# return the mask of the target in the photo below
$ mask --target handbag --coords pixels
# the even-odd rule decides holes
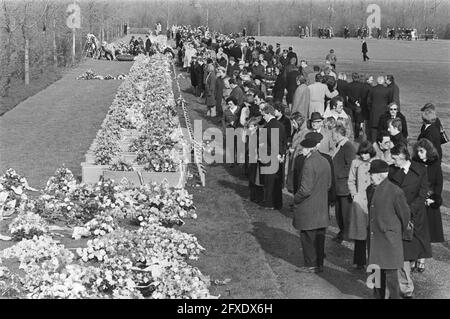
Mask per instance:
[[[408,223],[407,227],[403,235],[403,240],[408,241],[412,241],[413,237],[414,229],[414,225],[412,221],[410,220]]]
[[[440,128],[440,142],[441,144],[445,144],[449,142],[450,140],[445,131],[441,123]]]

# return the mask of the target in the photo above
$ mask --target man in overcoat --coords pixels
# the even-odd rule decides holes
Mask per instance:
[[[278,148],[277,158],[273,159],[268,163],[265,163],[265,166],[277,165],[277,170],[273,173],[262,173],[264,181],[264,201],[263,206],[267,209],[279,210],[283,207],[282,194],[283,180],[284,160],[287,147],[287,139],[284,126],[275,117],[275,111],[274,107],[266,103],[261,109],[261,113],[266,123],[267,123],[265,127],[267,136],[266,139],[266,150],[265,150],[269,156]],[[274,135],[275,139],[272,139],[272,130],[276,134]],[[278,165],[272,162],[272,160],[278,161]]]
[[[348,186],[348,180],[352,161],[356,158],[356,150],[351,141],[347,137],[348,133],[346,127],[339,123],[332,131],[333,139],[336,143],[336,151],[333,157],[333,161],[336,184],[336,195],[335,216],[340,231],[334,239],[338,243],[342,242],[347,232],[349,213],[351,208],[350,193]]]
[[[407,147],[403,144],[397,144],[391,150],[391,155],[393,160],[393,164],[390,168],[389,173],[389,179],[403,190],[411,212],[411,221],[414,226],[413,236],[411,241],[403,241],[404,255],[404,264],[403,268],[399,270],[399,276],[400,290],[404,298],[413,298],[414,285],[411,276],[411,272],[410,261],[415,261],[422,258],[431,258],[432,256],[428,225],[427,221],[425,201],[427,197],[428,187],[428,179],[426,167],[419,163],[411,160]]]
[[[368,99],[369,113],[370,141],[374,141],[376,138],[378,129],[378,125],[380,117],[386,112],[386,107],[390,102],[391,94],[391,90],[384,86],[384,76],[378,76],[377,81],[378,84],[374,87],[373,87],[369,93]]]
[[[318,140],[313,137],[305,138],[300,144],[303,148],[302,153],[305,158],[302,171],[299,177],[301,179],[299,188],[294,197],[294,202],[295,206],[294,213],[293,226],[300,231],[300,237],[304,256],[305,266],[297,269],[302,272],[315,273],[323,272],[323,267],[326,229],[330,223],[328,200],[328,193],[332,183],[331,168],[327,160],[318,152],[317,148]]]
[[[367,55],[368,49],[367,44],[365,40],[362,41],[362,47],[363,59],[364,63],[366,60],[370,60],[370,59]]]
[[[152,47],[151,39],[150,41],[149,35],[146,36],[145,49],[146,55],[150,55],[151,45]]]
[[[380,271],[380,286],[375,288],[374,292],[376,297],[380,299],[385,299],[387,287],[391,299],[400,299],[399,291],[398,270],[403,267],[403,244],[402,240],[410,218],[410,210],[404,194],[402,190],[387,178],[389,169],[388,164],[382,160],[376,159],[371,162],[369,173],[371,176],[372,185],[367,188],[367,193],[369,208],[369,227],[370,231],[369,242],[369,264],[377,267]]]

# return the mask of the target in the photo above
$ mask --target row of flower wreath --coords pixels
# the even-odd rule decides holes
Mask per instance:
[[[26,296],[30,298],[214,298],[209,292],[210,279],[185,261],[197,259],[204,249],[195,237],[170,227],[183,223],[183,218],[196,218],[192,197],[183,189],[173,189],[164,184],[154,184],[138,187],[131,186],[125,181],[118,184],[107,180],[91,186],[77,183],[69,169],[60,168],[49,181],[39,197],[30,200],[25,191],[30,188],[25,179],[10,168],[0,179],[0,207],[3,213],[11,209],[19,215],[9,225],[10,234],[19,243],[0,252],[0,296]],[[52,238],[49,223],[57,220],[70,224],[85,223],[80,227],[75,227],[73,237],[79,239],[82,235],[91,237],[85,248],[78,248],[73,252]],[[18,259],[25,275],[21,276],[8,270],[1,262],[5,259]],[[119,224],[131,229],[122,228]]]
[[[101,165],[110,165],[113,170],[132,170],[133,164],[143,165],[145,171],[158,172],[177,172],[181,159],[179,155],[185,141],[181,132],[173,93],[169,57],[159,53],[149,57],[142,55],[137,57],[126,79],[119,88],[111,107],[97,134],[93,144],[94,145],[95,163]],[[136,163],[126,163],[121,159],[120,154],[122,150],[120,143],[124,131],[132,131],[137,132],[130,144],[127,151],[137,153]]]

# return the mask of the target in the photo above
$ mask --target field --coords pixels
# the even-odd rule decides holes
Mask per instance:
[[[306,59],[309,65],[324,65],[325,57],[330,49],[334,49],[338,59],[337,66],[337,71],[346,72],[348,76],[353,72],[360,72],[373,75],[373,76],[390,74],[394,75],[396,83],[400,86],[401,112],[406,116],[411,139],[416,140],[419,133],[421,124],[420,107],[429,102],[434,103],[437,107],[438,116],[442,119],[443,126],[450,132],[450,98],[449,94],[450,82],[450,42],[445,40],[425,41],[414,41],[378,40],[373,39],[367,40],[369,61],[362,62],[361,40],[336,38],[331,40],[327,39],[310,38],[302,39],[295,37],[258,37],[257,39],[275,47],[275,43],[280,43],[282,48],[294,47],[299,59]],[[443,145],[444,163],[450,163],[450,144]]]

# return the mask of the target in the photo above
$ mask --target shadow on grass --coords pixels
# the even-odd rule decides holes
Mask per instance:
[[[303,256],[301,252],[301,245],[299,236],[297,236],[278,228],[273,228],[262,222],[253,222],[252,224],[254,228],[251,233],[257,240],[263,250],[273,256],[282,259],[291,264],[298,267],[303,266]]]
[[[251,233],[257,240],[263,250],[267,253],[275,257],[283,260],[297,267],[304,266],[300,237],[282,229],[271,227],[262,222],[253,222],[254,229]],[[343,294],[366,298],[370,297],[370,291],[362,284],[354,284],[359,279],[365,282],[366,278],[365,273],[349,273],[341,271],[325,266],[323,273],[317,274],[322,278],[338,289]],[[349,255],[350,250],[342,246],[332,246],[333,251],[329,251],[329,245],[326,249],[326,261],[334,265],[344,268],[349,265],[343,265],[343,255]]]

